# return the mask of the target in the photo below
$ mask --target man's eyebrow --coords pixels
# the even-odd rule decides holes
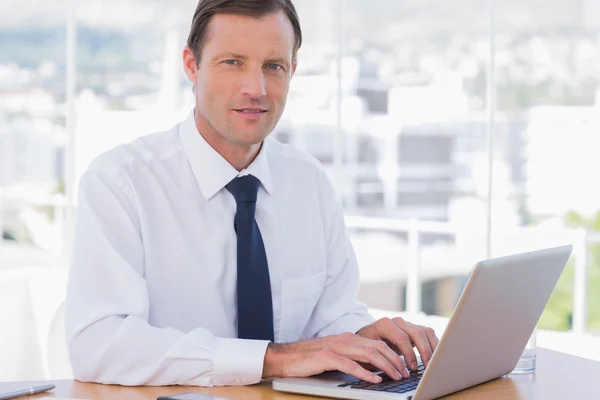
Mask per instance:
[[[284,58],[276,57],[272,58],[270,58],[265,61],[268,63],[276,63],[286,65],[290,64],[289,63],[289,61]]]
[[[216,55],[212,60],[233,59],[243,60],[248,60],[248,57],[244,55],[230,52],[225,52]],[[265,60],[265,64],[278,64],[282,65],[287,68],[290,67],[291,62],[284,57],[276,56],[275,55]]]
[[[243,55],[229,52],[225,52],[227,53],[221,53],[214,57],[216,59],[226,58],[239,59],[247,59],[247,57]]]

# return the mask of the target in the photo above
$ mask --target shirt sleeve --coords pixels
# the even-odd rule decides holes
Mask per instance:
[[[148,321],[150,306],[146,282],[144,278],[144,248],[133,191],[125,176],[88,169],[81,180],[79,194],[73,256],[67,289],[65,326],[70,359],[75,379],[82,381],[126,385],[197,385],[201,386],[254,384],[261,380],[265,353],[269,342],[215,337],[206,329],[199,327],[189,332],[182,332],[172,328],[151,326]]]
[[[345,223],[342,207],[336,196],[329,180],[323,171],[320,181],[320,189],[323,223],[325,228],[327,241],[327,269],[325,287],[311,318],[304,336],[313,337],[323,337],[348,332],[355,333],[362,328],[374,322],[374,318],[370,315],[366,306],[357,300],[359,285],[359,271],[355,255]]]

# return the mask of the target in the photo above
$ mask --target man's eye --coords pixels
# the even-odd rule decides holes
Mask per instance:
[[[268,63],[267,68],[273,70],[278,70],[283,68],[280,65],[276,64],[269,64]]]
[[[225,60],[224,62],[229,65],[234,65],[238,62],[235,60]]]

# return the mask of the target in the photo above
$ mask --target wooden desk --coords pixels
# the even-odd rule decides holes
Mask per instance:
[[[532,400],[600,399],[600,363],[544,349],[538,349],[538,362],[537,371],[530,375],[520,375],[504,377],[444,398],[446,399],[515,399]],[[310,397],[293,395],[272,391],[270,382],[264,382],[260,384],[246,387],[229,387],[205,388],[176,386],[172,387],[126,387],[85,383],[69,380],[36,382],[20,382],[0,383],[0,393],[46,383],[56,384],[56,389],[39,395],[25,397],[21,399],[38,399],[44,397],[68,397],[82,399],[139,400],[154,400],[161,395],[191,391],[220,396],[236,400],[306,400]]]

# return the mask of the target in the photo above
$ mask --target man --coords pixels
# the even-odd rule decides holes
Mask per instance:
[[[246,385],[271,377],[309,376],[329,370],[339,370],[374,383],[381,379],[371,371],[379,368],[395,379],[410,376],[404,362],[411,368],[416,368],[415,345],[426,365],[439,341],[432,330],[398,319],[374,320],[357,300],[358,269],[345,227],[342,210],[321,166],[312,157],[267,138],[282,114],[302,37],[296,12],[290,0],[201,0],[197,6],[183,58],[185,73],[194,86],[195,108],[187,120],[168,131],[143,137],[98,157],[81,178],[73,261],[68,288],[66,325],[68,346],[76,380],[127,385]]]

